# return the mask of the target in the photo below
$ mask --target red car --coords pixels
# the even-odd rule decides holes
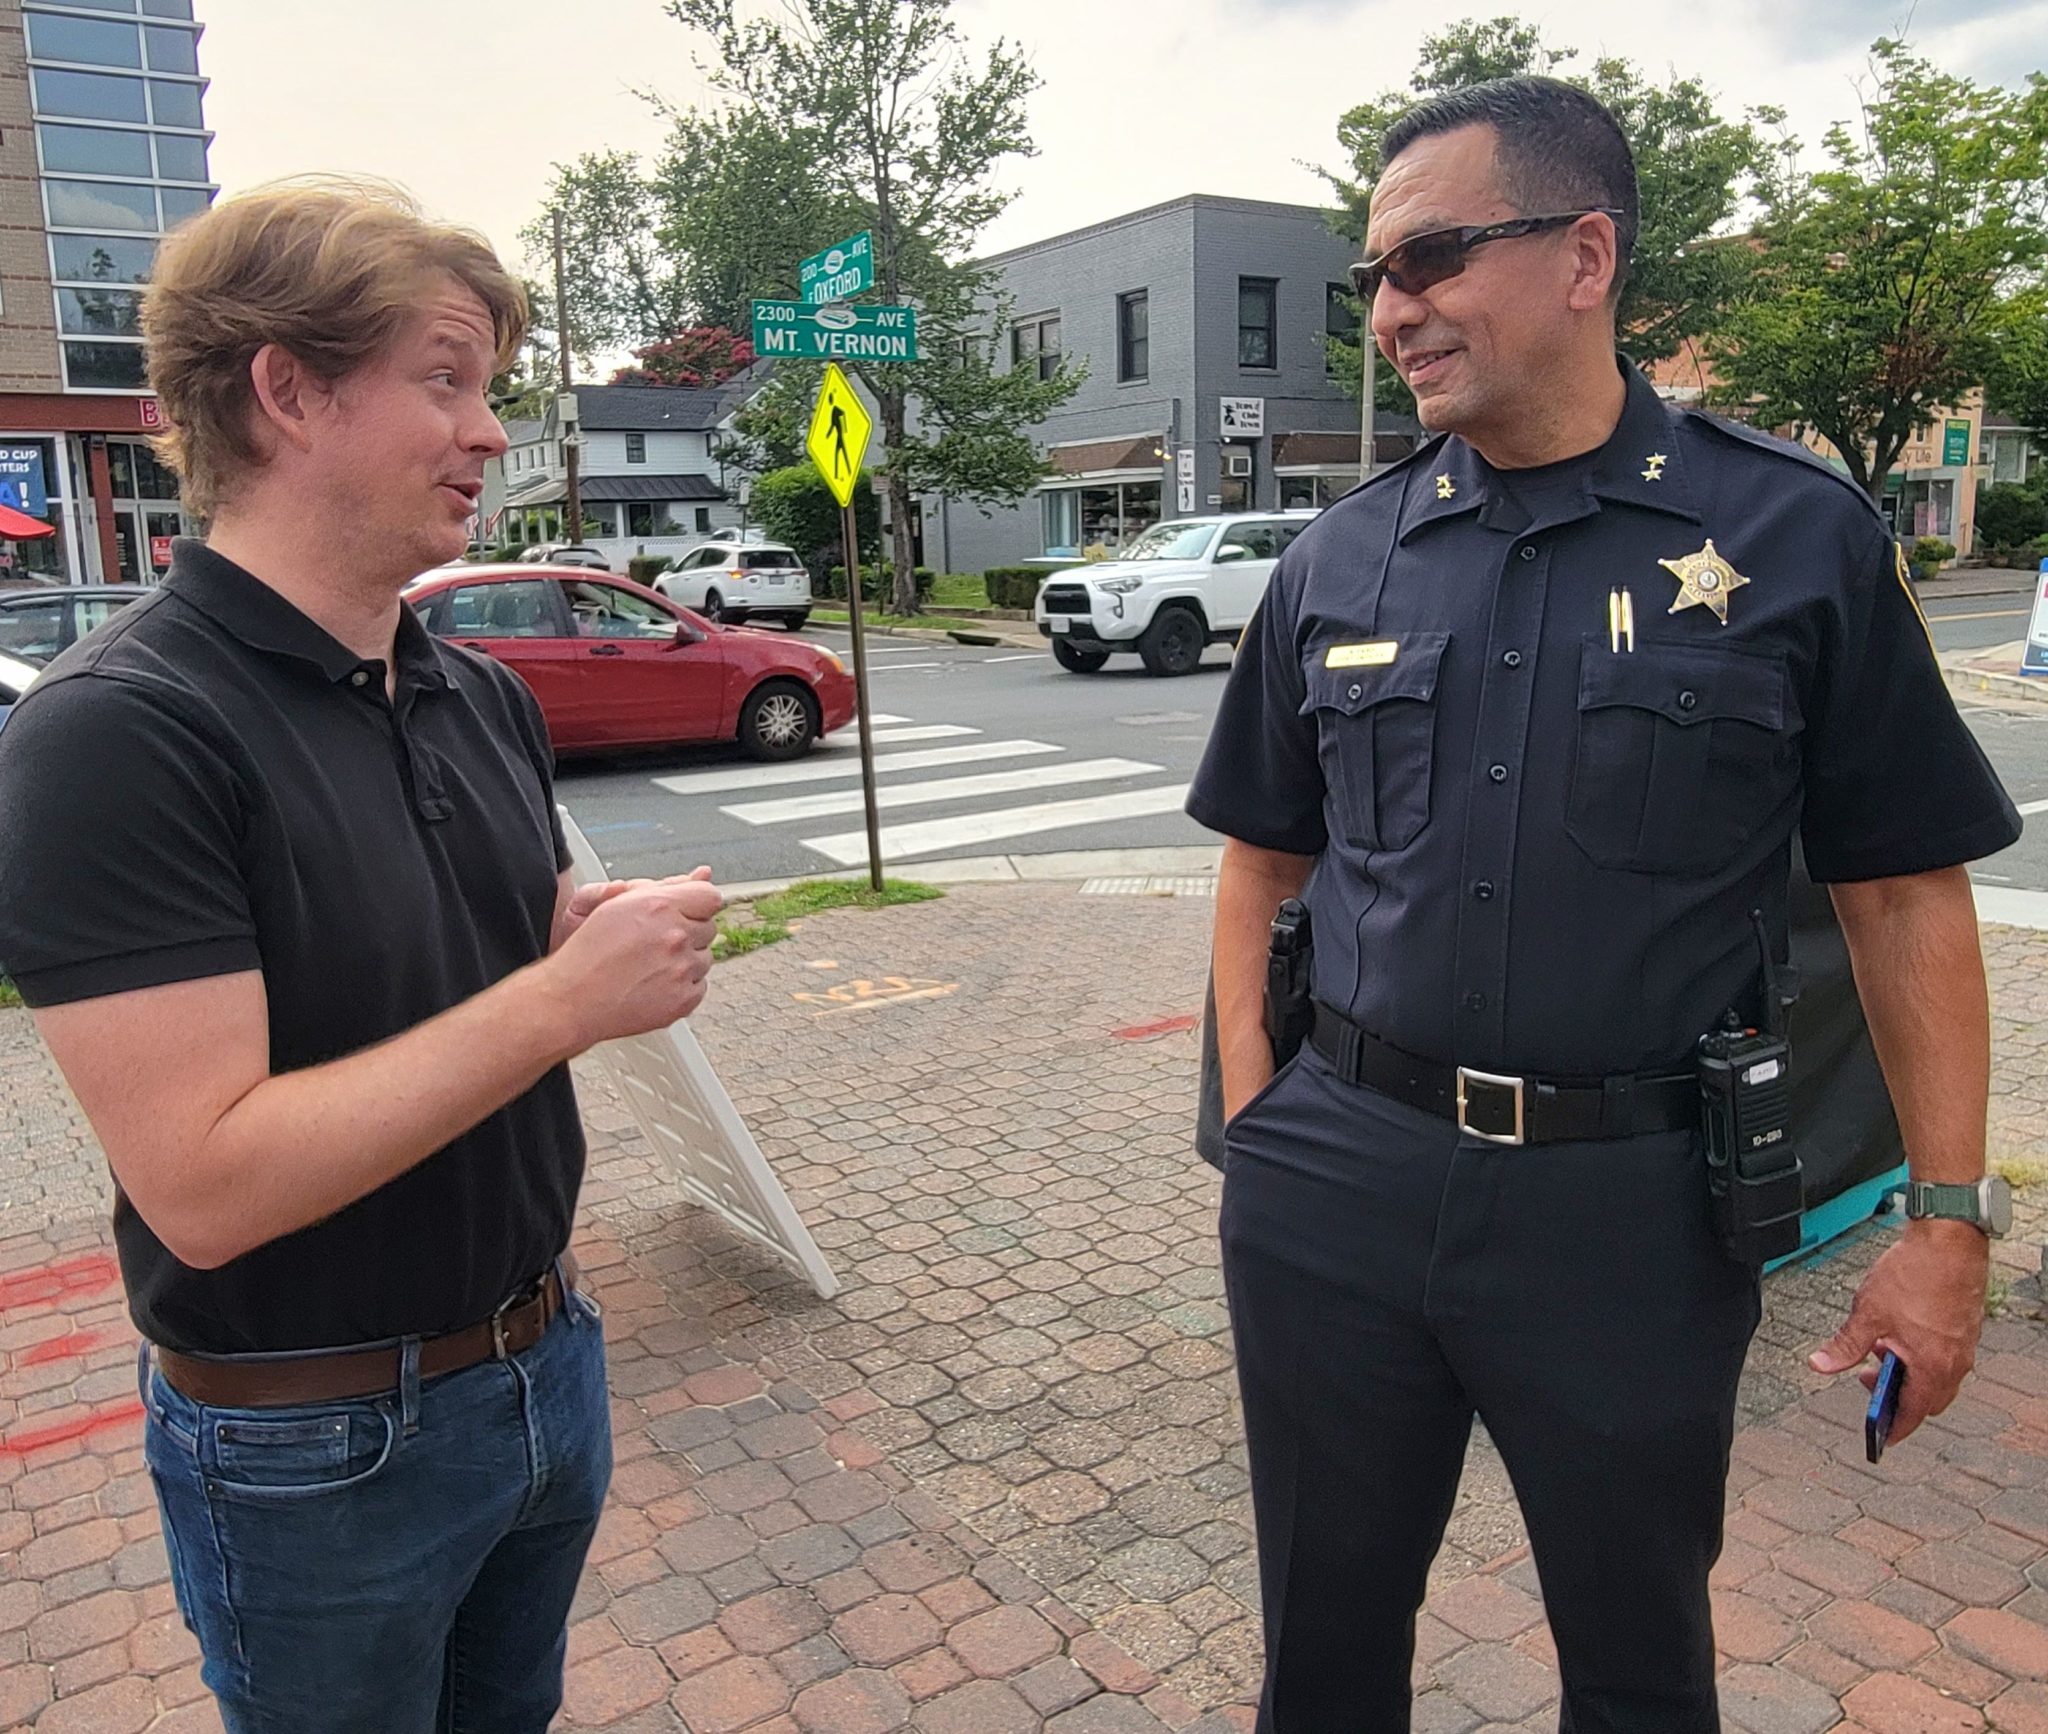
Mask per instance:
[[[855,685],[837,656],[799,639],[710,623],[637,583],[585,569],[524,565],[477,565],[438,569],[414,581],[404,594],[434,635],[499,659],[526,681],[540,702],[555,748],[564,754],[736,739],[753,758],[772,761],[799,758],[823,735],[848,724],[855,712]]]

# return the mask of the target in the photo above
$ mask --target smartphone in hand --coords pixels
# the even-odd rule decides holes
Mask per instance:
[[[1866,1457],[1873,1465],[1881,1460],[1895,1418],[1906,1374],[1905,1366],[1894,1352],[1887,1351],[1882,1358],[1866,1415]]]

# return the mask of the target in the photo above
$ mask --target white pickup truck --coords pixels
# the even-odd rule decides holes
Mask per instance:
[[[1063,669],[1083,674],[1099,672],[1113,653],[1136,653],[1155,676],[1191,673],[1211,642],[1234,643],[1253,615],[1280,554],[1317,513],[1307,509],[1170,520],[1145,531],[1115,559],[1059,572],[1040,588],[1033,618]]]

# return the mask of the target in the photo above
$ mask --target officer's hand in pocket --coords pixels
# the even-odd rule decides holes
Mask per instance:
[[[1808,1359],[1815,1371],[1831,1375],[1849,1371],[1886,1350],[1896,1352],[1908,1371],[1890,1440],[1894,1444],[1911,1434],[1921,1421],[1948,1408],[1972,1366],[1983,1320],[1989,1261],[1989,1240],[1972,1224],[1932,1219],[1908,1222],[1899,1241],[1882,1255],[1861,1284],[1844,1327]],[[1860,1379],[1867,1389],[1876,1383],[1875,1362],[1863,1368]]]

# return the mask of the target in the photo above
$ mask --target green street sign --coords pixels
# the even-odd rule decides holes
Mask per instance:
[[[1970,422],[1966,419],[1946,419],[1944,425],[1944,432],[1941,463],[1946,467],[1968,466],[1970,459]]]
[[[915,309],[907,306],[854,305],[843,303],[811,307],[798,302],[758,300],[753,303],[753,346],[758,356],[851,361],[907,362],[919,360]]]
[[[863,232],[803,260],[800,266],[800,289],[803,302],[810,305],[820,305],[843,299],[870,288],[873,282],[873,254],[871,232]]]

